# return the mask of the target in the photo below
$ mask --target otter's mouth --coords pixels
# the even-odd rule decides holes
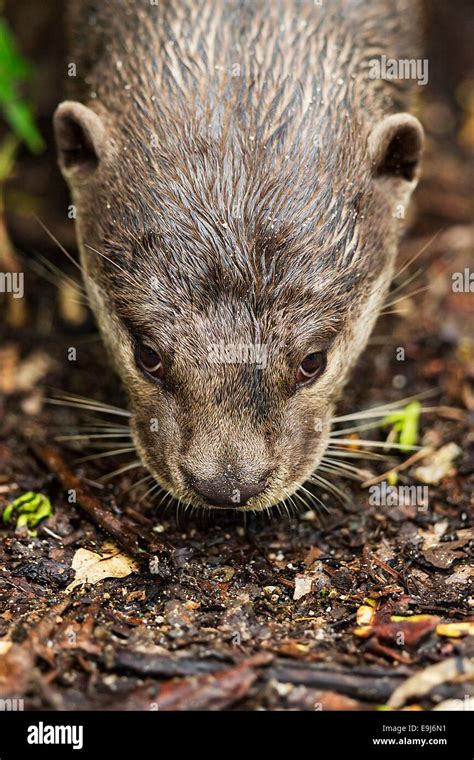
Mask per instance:
[[[308,510],[309,506],[307,500],[309,496],[313,507],[318,505],[313,501],[312,495],[304,486],[305,480],[293,480],[288,483],[274,473],[265,482],[264,486],[257,495],[251,497],[243,503],[238,499],[221,501],[217,498],[207,499],[186,484],[184,479],[176,485],[156,471],[152,465],[147,463],[146,468],[163,494],[162,498],[163,502],[166,496],[180,508],[194,508],[203,510],[207,512],[240,513],[255,513],[268,512],[274,508],[278,511],[281,506],[286,513]],[[300,494],[301,490],[307,492],[304,499]],[[307,477],[311,474],[312,468]]]
[[[132,423],[131,428],[136,450],[144,466],[155,483],[150,490],[157,490],[162,502],[168,497],[168,503],[175,503],[178,508],[233,513],[251,513],[268,512],[274,508],[289,514],[314,508],[318,509],[318,498],[304,486],[310,480],[326,448],[326,441],[320,437],[316,450],[294,465],[297,471],[291,472],[288,465],[280,464],[262,473],[260,477],[248,480],[238,479],[229,472],[218,478],[208,480],[196,477],[180,463],[174,464],[167,462],[165,473],[162,467],[158,468],[152,458],[148,449],[140,439],[139,432]]]
[[[285,500],[289,494],[281,493],[281,497],[275,494],[275,490],[270,485],[266,485],[257,495],[243,502],[236,497],[235,502],[224,497],[221,502],[218,498],[206,498],[192,488],[181,485],[176,486],[165,479],[150,466],[146,465],[151,474],[161,490],[168,494],[177,505],[184,508],[192,507],[208,511],[215,511],[231,513],[253,512],[266,511]]]

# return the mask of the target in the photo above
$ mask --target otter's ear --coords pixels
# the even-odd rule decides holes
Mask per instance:
[[[423,146],[423,129],[419,121],[409,113],[397,113],[387,117],[375,126],[369,137],[369,150],[372,158],[374,175],[377,178],[383,178],[395,180],[399,183],[404,181],[410,183],[416,182],[418,175],[418,168]]]
[[[79,102],[65,101],[59,105],[55,112],[53,121],[60,166],[63,173],[67,178],[86,179],[97,167],[105,151],[106,143],[106,130],[101,118],[93,111]]]

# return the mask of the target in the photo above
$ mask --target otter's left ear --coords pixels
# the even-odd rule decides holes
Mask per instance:
[[[369,137],[369,150],[372,158],[374,175],[377,178],[384,178],[392,180],[398,184],[413,183],[408,189],[413,190],[418,177],[418,168],[423,146],[424,133],[420,122],[414,117],[407,113],[397,113],[387,117],[375,126]]]
[[[70,101],[65,101],[56,108],[53,121],[60,167],[66,179],[85,181],[94,173],[107,151],[106,128],[101,118],[93,110],[78,102]]]

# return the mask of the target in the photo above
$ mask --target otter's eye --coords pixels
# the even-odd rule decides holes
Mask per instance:
[[[297,388],[309,384],[313,381],[323,372],[326,366],[326,351],[319,351],[321,352],[310,353],[301,363],[296,374],[296,380]]]
[[[142,370],[147,374],[151,376],[155,379],[161,380],[164,375],[164,370],[160,356],[152,349],[149,346],[138,344],[135,353],[137,363]]]

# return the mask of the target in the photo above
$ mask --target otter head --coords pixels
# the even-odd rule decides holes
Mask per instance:
[[[56,110],[55,125],[61,168],[69,183],[77,210],[77,228],[86,285],[104,338],[129,395],[134,442],[144,464],[162,486],[184,502],[196,505],[262,510],[294,493],[316,468],[327,445],[334,406],[354,364],[365,345],[389,285],[403,210],[415,185],[423,133],[416,119],[405,113],[390,115],[371,128],[339,124],[337,138],[318,142],[301,133],[291,145],[221,127],[178,116],[151,130],[134,116],[124,115],[120,124],[96,104],[93,108],[67,101]],[[146,123],[164,123],[162,111]]]

